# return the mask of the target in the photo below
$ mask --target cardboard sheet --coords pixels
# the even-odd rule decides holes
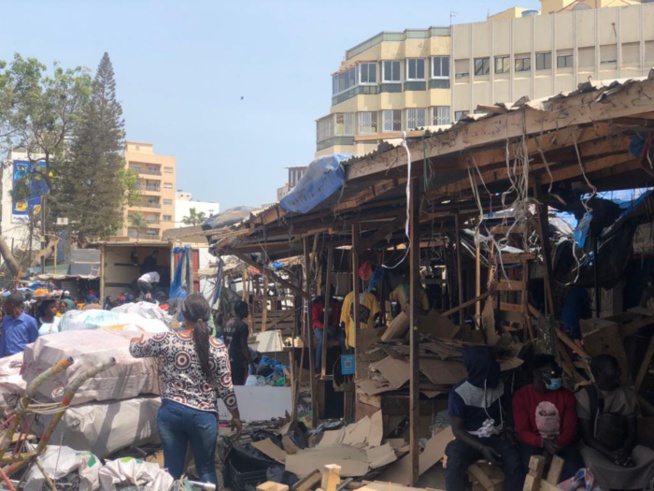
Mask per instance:
[[[348,425],[345,429],[345,434],[342,443],[345,445],[350,445],[359,447],[363,447],[367,445],[367,441],[370,430],[371,422],[370,418],[367,416],[355,423]]]
[[[283,418],[292,412],[292,404],[291,387],[251,386],[234,386],[235,393],[239,408],[242,421],[266,421],[272,418]],[[219,415],[222,420],[230,420],[231,416],[221,399],[218,404]],[[265,401],[264,405],[261,401]]]
[[[269,439],[265,439],[257,442],[252,443],[253,447],[266,455],[276,461],[281,463],[285,463],[287,455],[285,451],[279,447]]]
[[[402,386],[410,380],[410,363],[406,360],[393,358],[389,356],[380,361],[370,364],[370,370],[378,372],[388,382],[389,390],[395,390]]]
[[[429,439],[424,450],[419,456],[419,475],[423,474],[441,460],[442,460],[447,444],[455,438],[449,426]],[[394,464],[390,466],[377,478],[379,481],[396,483],[405,486],[411,483],[411,456],[408,454]]]
[[[337,430],[325,431],[320,442],[316,446],[316,448],[323,448],[335,445],[341,444],[345,435],[345,428],[341,428]]]
[[[383,421],[382,412],[383,411],[379,410],[370,417],[370,429],[369,434],[367,440],[369,447],[376,447],[380,446],[382,442],[384,429],[383,428]]]
[[[407,331],[409,327],[410,319],[404,312],[400,312],[396,317],[392,319],[387,328],[384,332],[381,337],[381,341],[386,342],[390,340],[399,338],[403,338]]]
[[[431,358],[423,358],[419,359],[420,370],[434,385],[453,385],[461,381],[467,377],[467,372],[463,363],[458,361],[448,361]]]
[[[461,328],[456,325],[448,318],[440,314],[434,310],[432,310],[425,316],[420,316],[417,321],[417,325],[418,331],[422,334],[428,334],[435,337],[440,338],[450,339],[454,338]]]
[[[387,443],[385,445],[373,448],[367,448],[366,452],[368,459],[368,463],[371,469],[376,469],[384,466],[394,462],[398,459],[391,445]]]
[[[336,445],[330,447],[319,449],[317,448],[304,450],[294,455],[288,455],[286,461],[285,470],[296,474],[300,479],[312,472],[315,468],[321,469],[323,465],[334,464],[341,466],[341,477],[359,477],[364,475],[369,471],[368,457],[365,449],[343,445]]]

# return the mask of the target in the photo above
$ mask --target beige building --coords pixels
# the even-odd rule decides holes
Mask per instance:
[[[483,22],[400,32],[384,32],[348,50],[339,69],[332,77],[332,104],[329,115],[317,120],[317,156],[339,153],[364,154],[374,150],[381,141],[400,136],[403,131],[446,126],[485,105],[514,101],[524,96],[533,99],[575,89],[580,82],[645,76],[654,64],[654,0],[541,0],[541,11],[515,7],[490,17]]]
[[[155,154],[153,145],[149,143],[126,142],[125,157],[127,168],[138,173],[139,179],[140,201],[133,206],[127,207],[126,212],[125,227],[122,235],[152,239],[162,237],[162,232],[175,226],[176,170],[176,161],[174,157]],[[141,215],[145,222],[140,228],[136,226],[134,215]]]

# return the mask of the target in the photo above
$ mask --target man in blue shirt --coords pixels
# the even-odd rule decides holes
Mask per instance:
[[[24,313],[24,300],[21,294],[17,293],[13,293],[5,299],[4,306],[5,316],[2,323],[2,331],[0,337],[0,357],[6,357],[23,351],[26,345],[35,341],[38,337],[38,326],[36,320],[32,317]]]

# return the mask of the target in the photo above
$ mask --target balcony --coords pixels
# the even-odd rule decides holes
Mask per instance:
[[[145,185],[139,185],[138,189],[143,192],[155,192],[157,193],[161,192],[161,186]]]
[[[158,209],[161,208],[161,203],[157,202],[138,202],[132,206],[135,206],[133,207],[148,208],[154,208]]]

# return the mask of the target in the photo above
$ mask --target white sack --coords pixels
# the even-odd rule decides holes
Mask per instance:
[[[156,428],[156,416],[162,400],[158,397],[140,397],[122,401],[114,401],[102,403],[90,403],[69,408],[54,431],[50,441],[58,442],[62,441],[72,448],[78,450],[88,450],[99,457],[104,458],[123,448],[133,445],[159,444],[159,438]],[[33,431],[38,437],[42,437],[43,433],[52,420],[52,416],[43,416],[38,419]]]
[[[79,452],[65,446],[48,445],[44,452],[39,458],[44,469],[50,478],[54,480],[62,478],[71,473],[77,471],[80,477],[80,482],[79,491],[94,491],[99,489],[99,479],[98,472],[102,465],[98,458],[88,451]],[[44,487],[46,481],[42,473],[36,465],[32,465],[27,475],[24,491],[41,491]]]
[[[4,414],[15,407],[18,401],[24,394],[27,385],[21,374],[21,370],[23,363],[23,353],[21,352],[0,359],[0,414]]]
[[[90,310],[82,311],[77,310],[66,312],[62,318],[59,327],[60,331],[75,331],[104,329],[123,330],[135,330],[153,333],[165,332],[169,330],[163,318],[155,318],[151,315],[147,316],[143,316],[136,312],[124,313],[124,312],[100,310]],[[154,306],[157,309],[162,312],[158,307]]]
[[[114,491],[117,484],[127,483],[139,486],[139,489],[158,491],[165,491],[170,489],[174,483],[173,477],[155,463],[150,463],[129,457],[107,462],[103,468],[99,470],[99,478],[102,491]]]
[[[56,333],[38,338],[36,342],[27,346],[24,352],[25,372],[22,377],[28,383],[60,360],[70,356],[74,359],[73,365],[63,372],[45,381],[39,390],[40,394],[51,400],[61,400],[64,388],[81,373],[92,367],[113,357],[117,360],[115,365],[83,383],[77,391],[71,404],[76,405],[92,401],[102,401],[128,399],[144,394],[159,394],[159,379],[157,373],[157,360],[152,358],[134,358],[129,352],[129,340],[135,336],[135,332],[97,330],[99,331],[72,331]]]

